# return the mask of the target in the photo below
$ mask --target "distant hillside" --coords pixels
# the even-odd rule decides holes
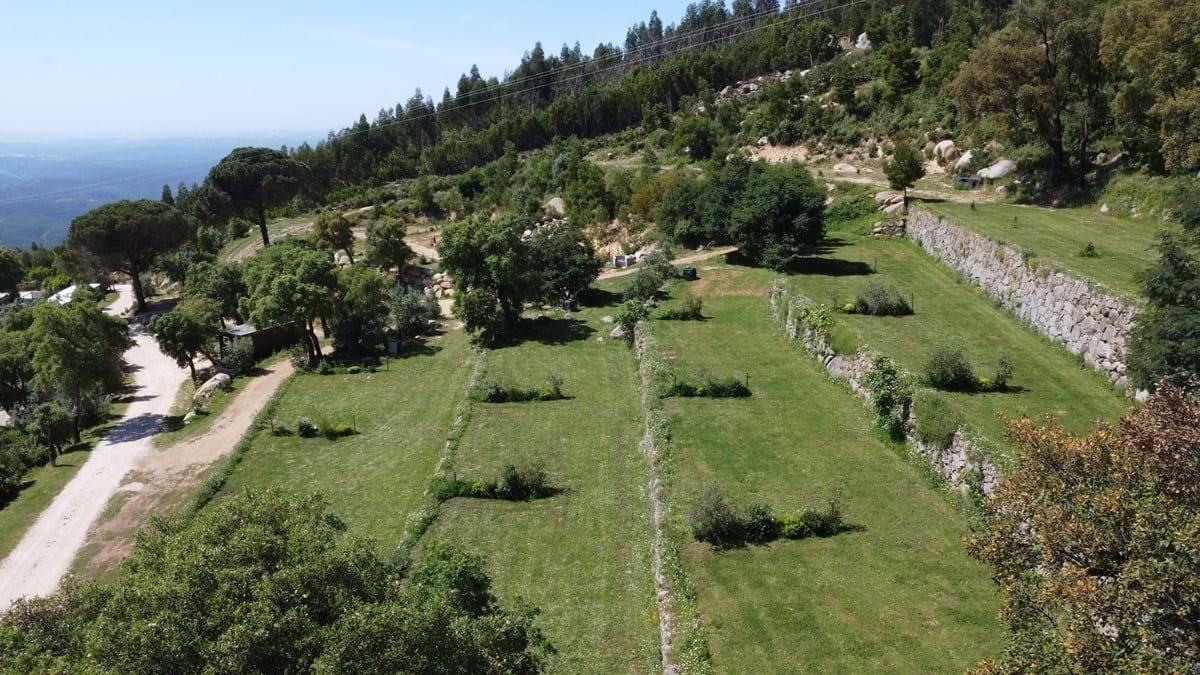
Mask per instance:
[[[52,245],[62,241],[73,218],[103,203],[124,198],[159,198],[164,183],[176,187],[181,181],[190,184],[202,179],[212,165],[234,147],[252,142],[273,144],[296,141],[295,136],[277,139],[216,138],[212,139],[170,139],[139,141],[86,140],[45,143],[0,142],[0,245],[27,247],[33,242]]]

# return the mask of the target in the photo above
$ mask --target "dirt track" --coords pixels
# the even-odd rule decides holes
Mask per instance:
[[[130,328],[135,344],[124,356],[132,367],[135,393],[123,418],[91,452],[86,462],[25,534],[17,546],[0,564],[0,611],[6,610],[13,602],[24,596],[42,596],[53,592],[69,569],[93,524],[98,518],[126,475],[151,449],[151,437],[159,430],[187,373],[161,352],[155,340],[139,324]],[[127,286],[118,287],[119,297],[107,311],[123,315],[133,305],[132,290]]]
[[[727,255],[737,250],[738,247],[728,246],[708,250],[687,255],[676,258],[671,261],[673,265],[679,266],[702,261],[715,257]],[[599,276],[599,280],[617,278],[633,274],[637,272],[638,268],[635,264],[635,266],[623,269],[606,271]]]

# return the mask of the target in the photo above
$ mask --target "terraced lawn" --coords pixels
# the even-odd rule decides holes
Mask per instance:
[[[792,288],[817,302],[839,307],[854,300],[859,290],[872,280],[893,285],[914,302],[915,315],[903,317],[877,317],[839,314],[837,319],[859,337],[861,343],[890,356],[913,373],[923,373],[931,348],[952,343],[962,348],[979,375],[991,377],[1002,354],[1008,354],[1015,363],[1012,392],[979,394],[945,394],[976,430],[997,443],[1003,438],[1003,422],[997,413],[1013,418],[1022,416],[1041,417],[1049,415],[1069,429],[1084,432],[1095,419],[1117,420],[1128,407],[1129,401],[1111,387],[1106,380],[1060,346],[1050,342],[1000,308],[953,271],[929,257],[913,242],[863,236],[850,232],[834,232],[829,249],[819,259],[806,264],[791,279]]]
[[[530,322],[523,343],[489,352],[485,379],[525,387],[541,387],[553,373],[561,377],[569,400],[512,404],[475,403],[455,464],[459,477],[493,479],[506,463],[540,462],[560,494],[538,501],[518,503],[460,498],[444,503],[441,514],[422,541],[453,541],[485,556],[498,594],[506,600],[520,595],[541,609],[540,622],[558,653],[551,665],[551,672],[592,673],[644,673],[658,670],[658,633],[650,568],[649,507],[644,488],[646,463],[638,448],[640,405],[632,350],[622,341],[608,339],[612,326],[599,320],[613,309],[593,308],[574,314],[580,323],[548,318]]]
[[[355,375],[333,375],[301,374],[284,384],[274,420],[294,431],[299,416],[335,424],[354,424],[360,434],[334,441],[272,435],[268,429],[260,432],[222,490],[225,495],[241,490],[275,487],[301,492],[319,491],[329,499],[333,509],[355,532],[378,539],[380,553],[389,555],[399,542],[407,516],[418,505],[443,448],[454,407],[464,394],[464,388],[476,358],[460,330],[432,340],[427,347],[404,358],[390,360],[386,370]]]
[[[985,568],[968,558],[960,542],[966,526],[955,508],[927,483],[920,471],[874,435],[865,406],[845,387],[829,379],[821,365],[787,343],[768,316],[767,292],[773,275],[767,271],[711,264],[689,290],[704,299],[706,322],[655,322],[666,355],[681,378],[703,371],[717,376],[748,375],[753,397],[741,400],[667,399],[671,430],[668,488],[672,528],[697,595],[715,665],[719,672],[755,673],[778,672],[912,673],[959,672],[1000,651],[999,601]],[[721,552],[690,540],[685,514],[707,486],[716,484],[737,502],[766,501],[778,512],[823,505],[832,495],[838,498],[849,522],[863,529],[831,538],[788,541]]]
[[[1136,276],[1151,266],[1158,257],[1155,249],[1157,233],[1169,226],[1155,218],[1132,218],[1100,213],[1096,207],[1064,209],[1052,209],[997,203],[980,203],[973,208],[968,204],[944,202],[926,202],[923,207],[999,242],[1004,242],[1025,250],[1055,269],[1096,282],[1123,298],[1136,299],[1142,294]],[[1094,245],[1099,257],[1080,257],[1080,253],[1089,242]]]

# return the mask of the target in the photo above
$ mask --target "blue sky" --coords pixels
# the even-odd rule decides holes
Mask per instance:
[[[627,27],[657,9],[667,24],[678,20],[687,0],[607,0],[603,3],[548,1],[506,3],[459,0],[374,2],[295,0],[132,1],[128,0],[0,0],[0,140],[44,140],[106,137],[137,138],[315,132],[344,127],[363,111],[371,118],[382,107],[406,100],[417,87],[436,98],[475,62],[485,77],[512,68],[537,39],[555,54],[563,43],[579,41],[587,54],[602,40],[621,44]]]

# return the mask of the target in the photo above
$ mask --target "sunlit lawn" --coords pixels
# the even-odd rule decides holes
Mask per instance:
[[[870,428],[867,409],[843,386],[830,380],[820,364],[786,342],[776,331],[768,315],[766,295],[773,274],[759,270],[713,266],[690,289],[705,300],[706,322],[656,322],[666,352],[680,378],[704,371],[718,376],[749,375],[753,397],[745,400],[668,399],[671,424],[669,496],[674,526],[697,596],[718,671],[754,673],[779,672],[959,672],[1000,651],[999,603],[985,568],[968,558],[960,541],[966,528],[956,509],[926,482],[920,471],[879,440]],[[737,502],[766,501],[778,512],[820,505],[837,496],[849,522],[863,529],[826,539],[785,541],[721,553],[689,540],[685,513],[708,485],[718,485]]]

